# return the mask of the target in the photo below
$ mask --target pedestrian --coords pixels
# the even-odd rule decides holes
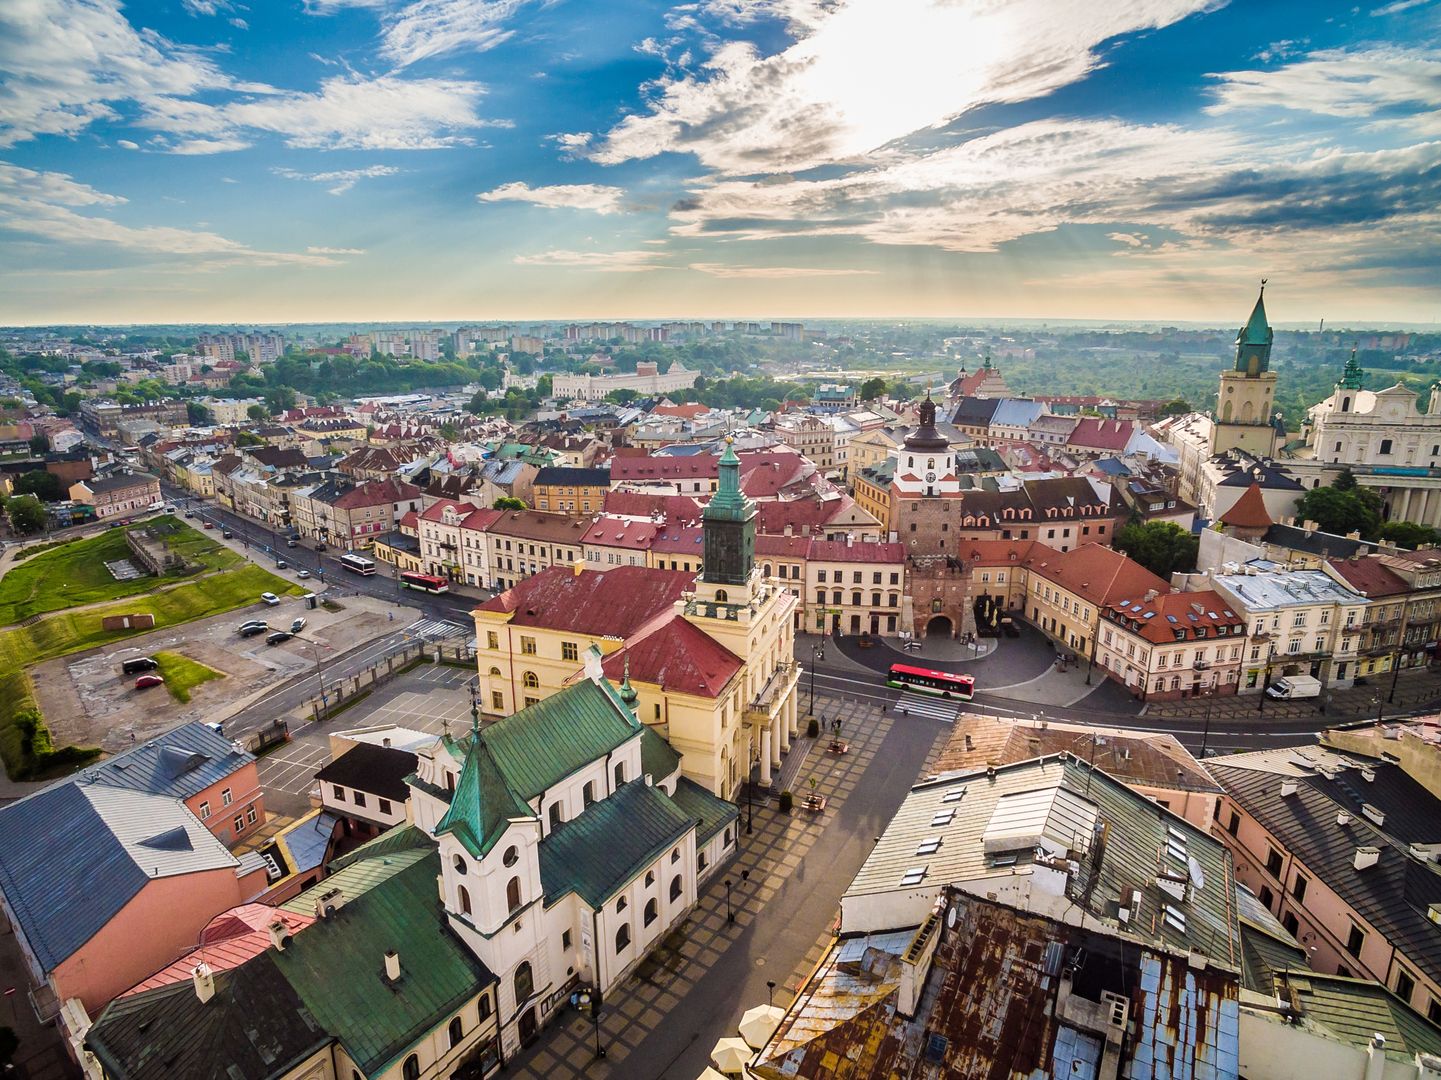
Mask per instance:
[[[388,621],[393,621],[394,617],[393,611],[388,611],[387,613]]]

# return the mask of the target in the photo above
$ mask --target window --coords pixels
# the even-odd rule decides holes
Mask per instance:
[[[237,834],[244,831],[244,818],[238,815],[234,819],[233,826],[234,824],[234,830]]]
[[[1269,886],[1262,886],[1257,897],[1263,905],[1270,910],[1274,900],[1274,894]]]
[[[420,1066],[418,1056],[413,1054],[406,1058],[404,1063],[402,1073],[403,1080],[419,1080],[420,1074]]]
[[[621,786],[625,783],[625,766],[624,762],[617,762],[614,768],[614,781],[617,788]]]
[[[494,631],[489,631],[487,634],[487,645],[489,649],[495,650],[499,650],[499,644],[498,633]]]
[[[1272,848],[1268,848],[1268,853],[1266,863],[1266,870],[1272,877],[1279,878],[1282,869],[1283,859],[1281,853]]]
[[[514,876],[505,884],[505,905],[506,911],[513,911],[520,906],[520,878]]]
[[[617,954],[621,953],[629,946],[631,939],[631,933],[629,924],[623,924],[617,931],[615,937],[615,950]]]
[[[392,814],[392,805],[390,800],[381,798],[382,799],[378,799],[378,809],[381,814],[388,815]]]
[[[536,655],[537,652],[535,639],[531,637],[521,636],[521,650],[524,655]]]
[[[221,794],[222,806],[231,806],[233,799],[230,787],[222,790]]]
[[[1392,453],[1393,439],[1383,439],[1380,444],[1379,455],[1389,455]]]
[[[341,786],[337,785],[333,785],[333,794],[336,801],[343,802],[345,801],[345,789]]]
[[[584,785],[582,794],[583,800],[583,806],[588,807],[595,801],[594,794],[594,782],[588,782]]]
[[[364,793],[357,790],[354,794],[354,801],[356,806],[361,807],[367,806],[366,797]]]
[[[504,712],[504,701],[503,692],[494,689],[491,693],[492,709],[497,712]]]
[[[578,660],[578,648],[577,643],[567,641],[562,643],[562,660],[573,661]]]
[[[549,820],[552,831],[564,822],[562,805],[558,802],[552,804],[549,809]]]
[[[569,950],[572,946],[572,938],[571,931],[567,929],[562,932],[562,938],[561,942],[563,950]]]
[[[670,860],[673,865],[679,862],[680,858],[680,853],[678,848],[674,848],[671,854]]]
[[[681,897],[683,889],[681,876],[677,875],[673,879],[670,885],[669,894],[669,900],[674,901]]]
[[[623,912],[628,906],[628,899],[624,896],[622,896],[617,899],[615,910],[617,914]]]
[[[643,922],[646,927],[650,926],[658,917],[658,902],[655,898],[651,898],[647,903],[644,910]]]
[[[202,801],[199,805],[199,817],[203,820],[208,819],[211,813],[210,804],[206,801]]]
[[[1233,837],[1238,835],[1240,820],[1238,812],[1232,810],[1229,820],[1227,830]]]
[[[1395,991],[1398,997],[1409,1004],[1415,989],[1415,981],[1413,976],[1403,968],[1398,967],[1395,986]]]
[[[472,915],[472,909],[471,899],[467,888],[463,885],[458,887],[457,895],[458,901],[458,906],[461,913],[465,915]]]
[[[655,872],[652,870],[646,873],[644,881],[645,887],[650,887],[654,885],[656,880]]]
[[[452,865],[455,872],[460,875],[464,875],[468,873],[468,865],[464,857],[457,853],[452,858]]]
[[[818,571],[817,580],[820,583],[825,583],[827,580],[827,571],[823,569]]]
[[[1359,958],[1365,939],[1365,932],[1353,924],[1350,929],[1346,945],[1346,951],[1354,957]]]
[[[247,826],[256,824],[257,818],[257,813],[253,805],[248,807],[247,806],[245,813]]]
[[[1283,927],[1294,936],[1297,934],[1299,927],[1298,919],[1294,913],[1288,912],[1281,919]]]
[[[1427,1013],[1428,1019],[1435,1023],[1441,1024],[1441,1003],[1435,999],[1431,999],[1429,1003]]]
[[[1306,895],[1308,880],[1302,875],[1298,873],[1295,878],[1292,889],[1292,895],[1298,904],[1303,902]]]
[[[514,994],[517,1007],[523,1005],[533,995],[534,989],[532,968],[528,961],[524,961],[517,967],[514,977]]]

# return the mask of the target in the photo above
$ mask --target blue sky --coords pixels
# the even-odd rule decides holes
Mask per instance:
[[[0,20],[0,323],[782,316],[982,316],[1216,320],[1229,324],[1249,309],[1258,277],[1269,277],[1268,309],[1278,322],[1432,322],[1441,318],[1441,0],[1376,0],[1369,6],[1271,0],[705,0],[679,5],[551,0],[192,0],[121,5],[113,0],[7,0]]]

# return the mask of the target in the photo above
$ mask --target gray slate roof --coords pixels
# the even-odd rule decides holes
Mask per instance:
[[[83,775],[107,786],[188,798],[231,774],[255,757],[203,723],[195,720],[85,769]]]

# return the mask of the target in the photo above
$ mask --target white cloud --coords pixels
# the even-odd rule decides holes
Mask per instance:
[[[1382,17],[1400,13],[1427,4],[1431,0],[1395,0],[1397,1],[1372,10],[1369,14],[1375,17]]]
[[[204,138],[186,139],[164,146],[166,151],[173,154],[195,156],[237,151],[248,148],[252,143],[242,139],[225,137],[214,139]]]
[[[310,173],[302,172],[288,168],[276,167],[272,171],[285,178],[326,184],[331,185],[328,189],[330,194],[339,195],[349,191],[361,179],[389,176],[398,174],[402,171],[397,167],[376,165],[363,168]]]
[[[0,227],[37,236],[49,242],[82,246],[105,245],[144,255],[206,260],[207,264],[292,265],[322,266],[335,264],[335,259],[323,254],[260,251],[211,232],[161,226],[128,226],[87,210],[104,210],[124,204],[126,200],[77,182],[65,174],[38,171],[0,162]]]
[[[337,247],[311,246],[306,248],[307,253],[315,255],[348,256],[358,256],[366,254],[365,249]]]
[[[657,260],[665,259],[665,253],[660,251],[630,250],[611,252],[582,252],[567,250],[552,250],[530,255],[518,255],[512,260],[516,265],[562,267],[604,272],[638,272],[664,268]]]
[[[185,11],[193,16],[213,16],[222,11],[232,10],[232,4],[227,0],[182,0],[182,5]]]
[[[1024,0],[987,4],[938,3],[933,0],[856,0],[825,12],[793,46],[767,57],[745,42],[720,45],[697,74],[666,76],[647,112],[625,118],[588,151],[598,162],[614,163],[668,152],[691,152],[713,169],[736,174],[801,170],[871,154],[904,136],[946,123],[982,105],[1033,99],[1076,81],[1101,64],[1094,47],[1118,35],[1168,24],[1215,5],[1215,0],[1131,0],[1125,3],[1078,5],[1072,0]]]
[[[130,140],[124,139],[117,140],[117,145],[122,148],[130,150],[138,150],[139,148],[138,144]]]
[[[1144,237],[1136,234],[1120,232],[1107,233],[1107,238],[1117,243],[1130,248],[1139,248],[1145,245],[1146,241]]]
[[[484,202],[515,201],[529,202],[542,207],[588,210],[605,215],[620,212],[624,191],[617,187],[593,184],[555,185],[533,187],[523,182],[511,182],[477,195],[478,200]]]
[[[231,26],[241,30],[249,30],[249,23],[244,19],[240,17],[232,17],[227,20]]]
[[[525,0],[418,0],[384,17],[380,52],[385,58],[402,67],[436,56],[461,50],[480,52],[493,48],[511,37],[514,32],[503,25],[525,4]]]
[[[869,275],[880,273],[876,270],[830,267],[814,268],[775,266],[753,266],[700,262],[689,264],[689,269],[720,278],[739,279],[783,279]]]

